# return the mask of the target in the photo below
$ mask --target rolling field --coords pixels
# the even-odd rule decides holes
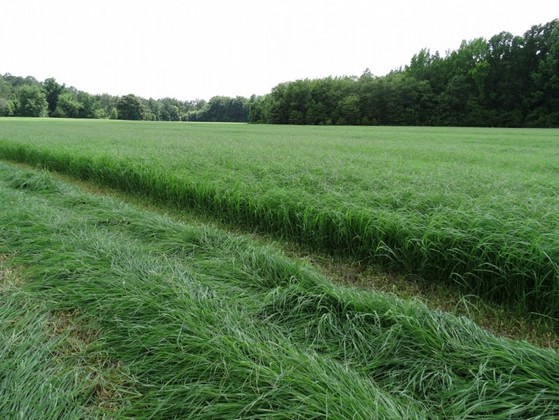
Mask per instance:
[[[556,188],[559,171],[559,130],[351,127],[301,127],[218,124],[174,124],[89,121],[3,119],[0,123],[0,158],[32,164],[150,198],[156,203],[189,209],[232,224],[275,234],[311,247],[409,273],[414,273],[432,281],[457,283],[468,293],[553,317],[559,317],[559,195]]]
[[[495,337],[468,320],[428,309],[418,301],[405,301],[389,295],[339,286],[318,274],[310,265],[291,260],[276,249],[198,222],[187,223],[104,196],[87,193],[40,170],[28,170],[0,162],[0,418],[276,418],[389,419],[556,418],[559,414],[559,353],[520,342]]]

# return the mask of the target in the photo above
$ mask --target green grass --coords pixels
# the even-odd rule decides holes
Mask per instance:
[[[559,197],[556,193],[559,155],[558,130],[350,127],[291,127],[220,124],[176,124],[88,121],[3,119],[0,125],[0,157],[44,167],[146,197],[157,203],[193,210],[244,227],[277,234],[311,247],[439,281],[459,284],[465,292],[554,317],[559,317]]]
[[[23,289],[24,284],[17,271],[8,268],[8,263],[0,257],[0,417],[4,419],[21,419],[42,418],[46,419],[79,418],[96,418],[103,413],[114,412],[122,401],[115,391],[118,386],[118,378],[123,377],[125,372],[112,365],[105,355],[93,346],[94,340],[91,331],[79,323],[79,312],[63,312],[50,309],[40,296]]]
[[[4,339],[0,341],[0,418],[96,417],[127,418],[453,418],[553,418],[559,416],[559,353],[493,336],[466,319],[427,309],[420,303],[332,284],[307,265],[292,261],[274,249],[202,224],[187,224],[109,198],[90,195],[52,178],[47,172],[23,170],[0,164],[0,267],[0,331]],[[5,337],[20,337],[25,346],[16,346]]]

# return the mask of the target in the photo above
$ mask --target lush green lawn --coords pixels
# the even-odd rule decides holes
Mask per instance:
[[[556,418],[559,414],[559,354],[553,350],[545,350],[520,342],[497,338],[466,319],[428,310],[422,303],[334,285],[305,264],[292,261],[271,247],[263,247],[246,238],[200,224],[188,224],[108,198],[85,193],[40,171],[28,171],[0,163],[0,418],[283,418],[387,419]]]
[[[451,281],[461,283],[467,292],[510,303],[553,316],[559,316],[559,198],[557,180],[559,173],[559,130],[544,130],[389,127],[308,127],[91,121],[2,119],[0,123],[0,157],[32,163],[139,194],[160,202],[203,212],[227,221],[279,234],[311,246],[419,274],[434,281]]]

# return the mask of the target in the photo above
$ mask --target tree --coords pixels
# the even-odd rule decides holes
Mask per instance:
[[[140,120],[144,119],[145,115],[145,109],[140,98],[132,94],[131,94],[120,97],[117,103],[117,108],[118,118],[122,120]]]
[[[30,117],[43,117],[47,115],[48,104],[46,100],[45,94],[38,84],[36,85],[22,85],[17,91],[14,112],[15,116]]]
[[[337,125],[357,125],[361,123],[361,118],[359,104],[359,97],[355,94],[351,94],[353,95],[346,96],[339,101],[338,106],[336,110],[337,118]]]
[[[164,98],[157,101],[160,107],[159,114],[159,119],[165,121],[181,121],[181,106],[180,101],[172,98]]]
[[[12,92],[12,88],[10,84],[5,80],[3,76],[0,75],[0,116],[10,116],[13,112],[12,105],[12,101],[11,99],[13,95]]]
[[[116,106],[119,98],[106,94],[102,94],[100,95],[96,95],[95,99],[98,105],[100,110],[104,113],[104,118],[117,119],[117,113]]]
[[[191,121],[218,122],[247,122],[249,117],[249,100],[243,97],[238,97],[234,98],[223,96],[214,96],[207,103],[200,101],[195,106],[196,109],[187,111],[187,119]]]
[[[555,127],[559,126],[559,20],[556,19],[544,25],[533,26],[524,36],[525,40],[525,46],[524,51],[528,52],[527,61],[532,88],[529,93],[528,102],[525,107],[528,114],[528,125],[532,126]]]
[[[87,118],[85,119],[94,118],[98,118],[100,108],[100,104],[94,96],[88,93],[83,91],[75,90],[76,100],[82,105],[80,111],[79,118]]]
[[[49,78],[44,81],[43,86],[44,92],[45,90],[46,100],[48,104],[48,115],[51,116],[53,115],[57,107],[60,94],[64,91],[65,87],[66,86],[58,84],[54,78]]]
[[[249,106],[249,102],[246,98],[239,96],[235,96],[237,97],[229,99],[227,113],[229,121],[236,122],[244,122],[248,121]]]
[[[8,115],[8,105],[11,101],[13,94],[13,90],[11,84],[5,80],[4,76],[0,76],[0,115]]]
[[[13,112],[13,107],[12,102],[3,97],[0,97],[0,116],[10,116]]]
[[[161,116],[161,101],[153,98],[151,98],[146,101],[147,112],[149,115],[149,120],[153,120],[158,121],[162,119]]]
[[[266,123],[268,118],[267,115],[267,96],[260,96],[252,95],[248,103],[249,112],[248,113],[248,121],[251,123]]]
[[[52,115],[56,117],[75,118],[79,118],[80,114],[83,107],[81,103],[76,100],[74,93],[70,91],[66,91],[59,96],[57,104],[57,108]]]

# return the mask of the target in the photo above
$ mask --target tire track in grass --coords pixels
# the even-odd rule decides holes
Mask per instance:
[[[175,277],[167,278],[168,257],[149,253],[155,248],[151,240],[147,247],[134,240],[120,241],[123,235],[103,225],[101,229],[87,217],[87,212],[72,218],[72,211],[62,206],[51,205],[58,193],[47,192],[39,193],[26,189],[16,194],[25,201],[24,209],[10,215],[20,221],[20,237],[12,240],[12,245],[30,254],[33,263],[26,274],[40,280],[34,283],[35,292],[48,297],[49,303],[55,310],[70,310],[77,307],[84,312],[84,317],[94,319],[103,330],[104,349],[111,357],[124,363],[138,379],[135,389],[139,395],[132,398],[131,406],[121,412],[132,417],[149,414],[163,417],[188,416],[215,418],[281,415],[296,418],[322,417],[326,412],[335,417],[368,418],[371,414],[386,417],[417,417],[422,411],[419,405],[408,398],[390,395],[366,379],[336,363],[306,352],[276,330],[250,322],[242,302],[232,305],[232,299],[214,298],[215,294],[193,293],[190,284],[195,282],[184,270],[174,271]],[[41,232],[46,239],[41,242],[29,241],[30,233]],[[205,278],[221,284],[211,273]],[[118,208],[113,216],[121,215],[125,208]],[[156,265],[161,259],[164,267],[159,272]],[[173,288],[171,279],[178,283]]]
[[[13,181],[6,196],[24,203],[16,212],[2,201],[4,223],[0,231],[21,259],[33,264],[25,273],[33,280],[33,291],[47,297],[50,305],[61,311],[81,310],[85,319],[93,319],[100,326],[102,349],[134,374],[133,393],[120,413],[128,416],[151,415],[162,417],[189,415],[200,418],[281,416],[293,418],[325,417],[340,418],[418,418],[519,417],[552,416],[559,412],[559,390],[554,378],[559,377],[558,353],[491,336],[466,320],[430,310],[420,304],[375,293],[366,293],[332,284],[305,265],[293,262],[269,248],[259,247],[243,237],[229,235],[205,226],[189,226],[109,199],[86,196],[67,187],[53,189],[43,182],[24,182],[40,189],[13,189],[22,184]],[[39,231],[44,235],[43,242],[29,239]],[[20,238],[9,236],[19,228]],[[32,178],[34,173],[24,173],[23,178]]]

